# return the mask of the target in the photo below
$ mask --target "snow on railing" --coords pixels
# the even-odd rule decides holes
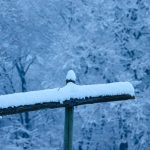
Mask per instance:
[[[64,87],[44,90],[27,92],[21,93],[17,93],[5,95],[1,95],[0,98],[0,115],[4,115],[18,113],[22,112],[38,110],[38,109],[51,108],[66,107],[66,105],[76,106],[78,105],[95,103],[104,102],[117,101],[122,100],[133,99],[135,98],[134,89],[131,83],[127,82],[120,82],[105,84],[82,85],[79,85],[75,84],[76,77],[74,71],[72,70],[68,72],[66,79],[66,83],[67,83]]]

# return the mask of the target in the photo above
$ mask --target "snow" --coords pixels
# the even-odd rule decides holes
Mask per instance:
[[[0,98],[0,108],[5,108],[23,105],[29,105],[38,103],[51,102],[58,102],[63,103],[63,101],[73,99],[83,99],[86,97],[90,97],[109,96],[117,95],[128,94],[134,97],[134,89],[130,82],[121,82],[105,84],[101,84],[85,85],[77,85],[71,82],[65,86],[61,88],[57,88],[44,90],[38,91],[34,91],[23,93],[18,93],[6,95],[1,95]]]
[[[66,80],[69,80],[76,81],[76,76],[74,71],[73,70],[69,70],[66,77]]]

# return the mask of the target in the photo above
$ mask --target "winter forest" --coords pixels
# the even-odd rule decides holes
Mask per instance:
[[[76,72],[77,78],[77,84],[97,84],[124,81],[128,81],[132,83],[135,89],[136,96],[136,100],[132,101],[104,103],[90,105],[86,105],[75,107],[74,122],[73,150],[150,150],[150,0],[0,0],[0,95],[14,93],[40,90],[64,86],[66,74],[71,68]],[[64,109],[45,109],[37,111],[22,113],[14,115],[6,116],[0,118],[0,150],[63,150],[64,116]]]

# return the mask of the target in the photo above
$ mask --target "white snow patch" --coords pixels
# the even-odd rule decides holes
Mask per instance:
[[[73,70],[69,70],[66,77],[66,80],[69,80],[76,81],[76,76],[74,71]]]
[[[44,90],[38,91],[34,91],[22,93],[18,93],[5,95],[1,95],[0,98],[0,108],[6,108],[16,106],[25,105],[29,105],[38,103],[51,102],[58,102],[63,103],[63,101],[68,100],[69,100],[72,98],[83,99],[86,97],[90,97],[109,96],[117,95],[128,94],[134,97],[134,89],[130,82],[121,82],[105,84],[101,84],[85,85],[77,85],[73,83],[70,82],[65,86],[61,88],[57,88]]]

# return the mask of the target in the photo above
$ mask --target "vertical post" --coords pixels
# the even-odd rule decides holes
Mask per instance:
[[[64,150],[72,150],[73,136],[73,120],[74,112],[74,108],[73,106],[69,106],[69,105],[65,107],[65,118],[64,133]],[[69,70],[71,71],[68,71],[66,78],[66,84],[72,83],[75,84],[76,78],[76,76],[73,70]]]
[[[65,120],[64,135],[64,150],[72,150],[72,146],[73,136],[73,121],[74,107],[65,107]]]

